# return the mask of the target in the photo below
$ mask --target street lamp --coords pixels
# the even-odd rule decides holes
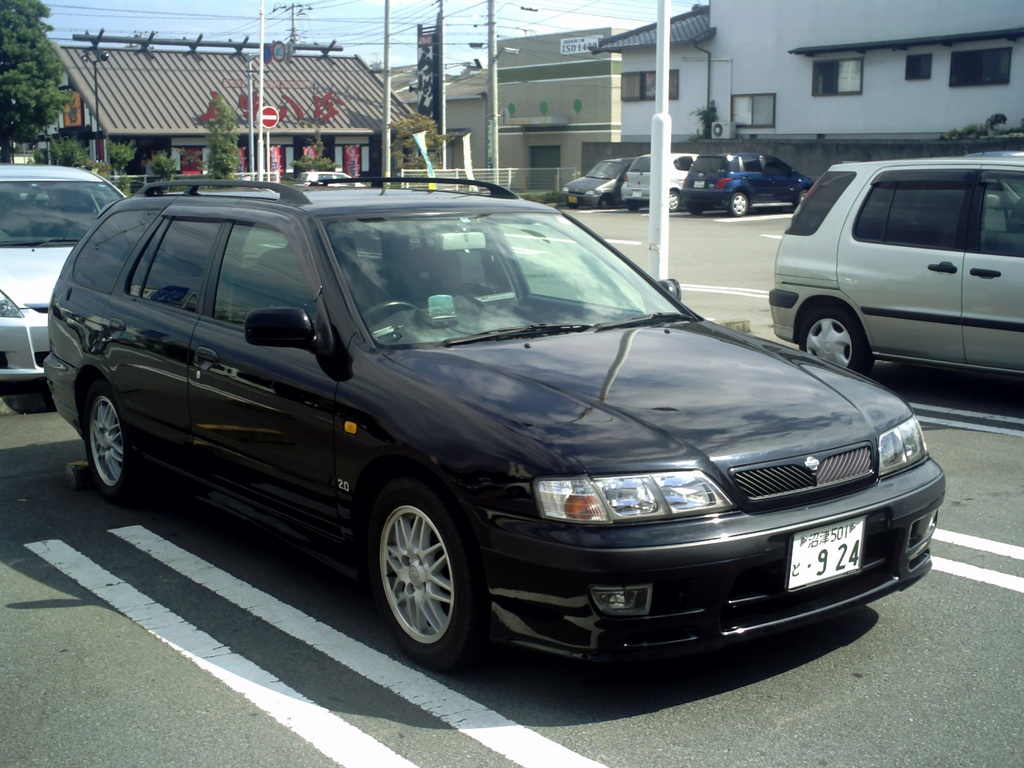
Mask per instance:
[[[108,51],[100,52],[98,46],[94,46],[82,56],[83,61],[92,63],[94,92],[96,100],[95,120],[96,124],[95,143],[96,162],[105,162],[105,147],[101,121],[101,100],[98,82],[98,63],[109,61],[110,55]]]
[[[488,154],[488,164],[496,173],[500,163],[499,142],[498,143],[499,129],[498,83],[496,62],[501,52],[497,47],[496,21],[495,0],[488,0],[488,92],[490,104]],[[536,8],[518,6],[520,10],[530,12],[537,12]],[[504,3],[503,8],[514,3]],[[512,49],[507,50],[511,53]]]

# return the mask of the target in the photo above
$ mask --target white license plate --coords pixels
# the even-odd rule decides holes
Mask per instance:
[[[633,197],[638,198],[642,196],[642,194],[641,190],[632,190],[631,194],[632,196]]]
[[[866,517],[862,517],[823,527],[802,531],[793,535],[791,542],[787,589],[792,590],[860,572],[862,558]]]
[[[694,183],[694,188],[701,189],[705,188],[705,181],[703,180],[695,180]]]

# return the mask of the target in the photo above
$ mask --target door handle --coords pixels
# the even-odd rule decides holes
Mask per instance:
[[[209,370],[213,365],[219,361],[219,356],[217,352],[209,347],[200,346],[195,349],[195,362],[198,367],[203,370]]]
[[[955,274],[957,271],[957,267],[949,261],[945,261],[937,264],[929,264],[927,268],[931,271],[950,274]]]
[[[971,276],[975,276],[984,279],[993,279],[1001,276],[1001,271],[979,268],[972,268],[969,273]]]

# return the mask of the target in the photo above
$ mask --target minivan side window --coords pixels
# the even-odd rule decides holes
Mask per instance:
[[[970,184],[965,174],[938,174],[930,178],[926,175],[917,174],[902,178],[882,178],[874,183],[858,215],[853,232],[855,238],[864,241],[937,249],[962,249],[964,228],[962,224],[964,207],[970,192]]]
[[[299,307],[305,310],[312,320],[315,316],[315,296],[305,280],[303,265],[298,254],[281,231],[260,225],[235,223],[229,235],[217,283],[214,313],[216,319],[241,325],[249,312],[255,309],[275,307]]]
[[[144,276],[137,273],[133,279],[132,294],[148,300],[194,312],[198,309],[199,288],[221,225],[219,221],[172,219],[152,258],[152,262]],[[140,272],[145,269],[145,260],[138,267]]]
[[[813,185],[804,198],[793,217],[786,234],[802,236],[810,236],[816,232],[839,198],[856,177],[856,173],[848,171],[828,171]]]
[[[153,209],[140,210],[130,210],[113,214],[99,225],[77,256],[73,266],[73,278],[79,285],[109,294],[113,290],[116,280],[129,256],[159,210]]]
[[[979,252],[990,254],[1024,257],[1024,174],[1001,171],[987,171],[983,173],[981,187],[982,191]]]

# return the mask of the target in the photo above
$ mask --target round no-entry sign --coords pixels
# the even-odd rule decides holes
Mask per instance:
[[[278,124],[279,118],[279,111],[274,107],[270,106],[262,107],[261,114],[261,121],[264,128],[274,128]]]

